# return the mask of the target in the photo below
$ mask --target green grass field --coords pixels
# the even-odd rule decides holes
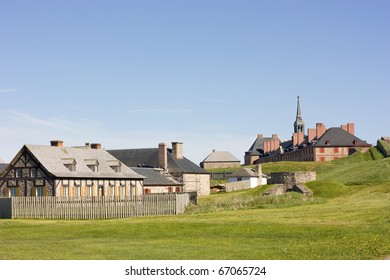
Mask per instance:
[[[176,216],[152,217],[109,220],[77,221],[25,220],[0,220],[0,259],[42,260],[55,259],[116,259],[165,259],[170,260],[193,259],[241,259],[292,260],[311,259],[328,260],[383,259],[390,256],[390,159],[384,159],[374,149],[366,154],[357,154],[349,158],[329,163],[286,163],[266,164],[262,167],[264,172],[299,170],[317,170],[318,181],[307,184],[314,194],[310,199],[297,194],[290,194],[277,198],[262,198],[261,194],[267,187],[232,193],[221,193],[201,198],[199,205],[190,207],[185,215]]]

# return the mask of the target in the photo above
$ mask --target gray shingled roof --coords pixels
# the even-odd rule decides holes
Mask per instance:
[[[272,137],[264,137],[262,138],[257,138],[247,152],[249,155],[254,156],[261,156],[263,155],[264,147],[264,143],[273,139]]]
[[[346,131],[341,128],[336,127],[332,128],[329,128],[325,133],[318,141],[314,146],[319,147],[370,147],[371,145]]]
[[[215,151],[215,150],[211,153],[203,161],[204,163],[209,162],[240,162],[240,160],[239,160],[229,152],[227,151]]]
[[[7,168],[8,164],[6,163],[0,163],[0,174]]]
[[[258,175],[256,171],[252,169],[248,168],[244,168],[240,170],[229,175],[227,176],[230,177],[258,177]]]
[[[150,148],[148,149],[135,149],[113,150],[107,150],[111,155],[118,159],[125,164],[130,167],[148,167],[159,168],[159,148]],[[203,174],[209,174],[207,172],[194,163],[188,159],[184,157],[183,159],[177,159],[172,153],[172,149],[167,149],[168,163],[168,171],[171,173]]]
[[[53,147],[51,146],[24,145],[34,158],[39,161],[47,171],[56,177],[63,178],[89,178],[138,179],[143,179],[144,177],[118,161],[118,160],[106,151],[101,149],[81,148]],[[98,163],[98,172],[92,171],[87,165],[92,162]],[[76,164],[76,171],[71,171],[63,164],[69,164],[75,162]],[[116,172],[111,166],[119,165],[120,164],[120,172]]]
[[[161,170],[153,168],[152,168],[133,167],[132,169],[139,174],[140,174],[146,177],[144,181],[144,186],[181,186],[184,185],[173,178],[169,176],[165,175],[161,173]]]

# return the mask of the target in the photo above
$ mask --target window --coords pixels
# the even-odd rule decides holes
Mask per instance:
[[[98,167],[99,165],[98,160],[94,159],[87,159],[89,160],[85,160],[85,163],[90,170],[96,173],[98,172]]]
[[[76,163],[75,159],[71,159],[72,158],[68,159],[62,159],[62,162],[65,167],[71,172],[75,172],[76,170]]]
[[[120,173],[121,171],[121,162],[117,160],[111,160],[113,161],[108,161],[109,166],[117,173]]]
[[[16,188],[9,188],[9,197],[16,197],[17,196],[17,192]]]
[[[16,169],[15,172],[15,177],[17,178],[21,178],[22,176],[22,170],[20,169]]]
[[[325,148],[323,147],[320,148],[320,153],[325,153]]]
[[[31,169],[30,172],[30,177],[32,178],[36,178],[36,173],[37,175],[36,170],[37,169]]]
[[[92,191],[92,186],[88,186],[88,196],[91,197],[93,196]]]
[[[110,196],[113,197],[115,196],[115,187],[114,186],[110,186]]]
[[[75,195],[76,197],[80,197],[80,186],[76,186],[75,191]]]
[[[91,171],[95,172],[96,174],[98,171],[98,166],[96,165],[88,165],[88,168],[92,170]]]
[[[63,188],[64,192],[64,197],[69,197],[69,187],[68,186],[64,186]]]
[[[37,187],[36,190],[36,197],[40,197],[44,196],[44,188],[42,187]]]
[[[339,153],[339,147],[334,147],[334,153]]]

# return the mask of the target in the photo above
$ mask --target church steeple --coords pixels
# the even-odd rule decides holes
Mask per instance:
[[[298,98],[297,105],[297,111],[296,120],[294,124],[294,133],[303,132],[304,132],[305,126],[304,122],[302,118],[302,116],[300,104],[300,98],[298,95],[297,100]]]

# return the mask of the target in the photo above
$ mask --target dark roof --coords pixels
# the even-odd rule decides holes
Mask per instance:
[[[0,163],[0,174],[7,168],[8,164],[6,163]]]
[[[182,186],[183,184],[177,181],[169,175],[165,175],[161,173],[162,170],[157,169],[153,168],[133,167],[132,166],[132,170],[133,170],[137,173],[142,175],[146,177],[144,181],[144,186]]]
[[[319,147],[371,147],[371,145],[346,131],[341,128],[335,127],[327,130],[325,133],[318,141],[314,146]]]
[[[264,151],[264,143],[273,139],[272,137],[264,137],[260,138],[258,137],[254,142],[247,152],[249,155],[254,156],[259,156],[263,155]]]
[[[253,169],[248,168],[244,168],[231,174],[226,177],[259,177],[257,172]]]
[[[114,150],[108,150],[109,153],[125,164],[130,167],[149,167],[156,168],[160,167],[159,164],[159,152],[158,148],[150,148],[148,149],[136,149]],[[209,174],[207,172],[194,163],[188,159],[184,157],[181,159],[177,159],[172,153],[172,149],[167,149],[168,163],[168,171],[171,173],[203,174]]]

